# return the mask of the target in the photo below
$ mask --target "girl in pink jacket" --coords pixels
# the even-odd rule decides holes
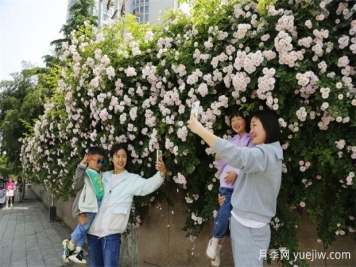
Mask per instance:
[[[13,199],[16,186],[14,182],[13,181],[12,176],[9,176],[8,181],[5,186],[6,196],[6,208],[9,208],[9,204],[10,202],[10,207],[13,208]]]

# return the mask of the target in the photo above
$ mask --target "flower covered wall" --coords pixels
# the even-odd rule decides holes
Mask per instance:
[[[217,208],[217,195],[219,184],[210,149],[186,128],[192,103],[198,99],[201,103],[199,120],[216,134],[229,139],[228,115],[232,108],[240,107],[246,114],[262,108],[274,109],[279,116],[283,136],[284,162],[282,186],[278,201],[278,213],[271,223],[274,229],[271,248],[287,247],[292,250],[297,249],[298,243],[295,236],[300,224],[300,214],[304,210],[317,225],[320,239],[327,246],[338,236],[355,231],[355,185],[354,180],[356,152],[355,127],[355,86],[356,20],[352,19],[356,9],[353,1],[282,1],[278,3],[231,1],[225,4],[214,0],[206,0],[195,3],[191,16],[178,11],[167,12],[156,27],[137,24],[132,16],[126,16],[95,33],[91,25],[85,25],[72,34],[71,44],[63,43],[63,53],[60,58],[64,65],[56,96],[46,106],[46,113],[35,123],[33,135],[23,140],[22,159],[25,174],[35,182],[42,183],[56,195],[65,198],[71,193],[72,173],[89,145],[100,145],[108,151],[115,142],[128,142],[131,158],[129,170],[149,178],[154,172],[155,149],[162,149],[164,158],[171,175],[160,190],[148,197],[137,199],[133,214],[133,222],[139,222],[143,206],[158,204],[165,199],[174,206],[174,196],[165,194],[167,187],[184,193],[187,207],[186,233],[193,241],[207,220],[212,218]]]

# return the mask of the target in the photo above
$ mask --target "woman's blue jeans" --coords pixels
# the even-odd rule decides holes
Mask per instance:
[[[114,234],[103,237],[100,238],[94,235],[88,234],[87,237],[88,245],[89,267],[119,267],[119,259],[121,240],[121,234]]]
[[[213,236],[220,239],[224,237],[224,236],[228,236],[230,232],[229,227],[230,218],[231,214],[232,207],[231,202],[231,196],[233,192],[232,188],[221,187],[219,191],[221,196],[225,196],[225,200],[223,204],[221,205],[219,210],[214,220],[214,227]]]

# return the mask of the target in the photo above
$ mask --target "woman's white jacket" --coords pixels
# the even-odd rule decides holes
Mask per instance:
[[[90,228],[88,233],[100,237],[106,236],[112,234],[123,233],[126,229],[134,196],[144,196],[153,192],[159,188],[165,179],[158,172],[150,178],[146,179],[136,174],[132,174],[125,170],[125,171],[121,173],[113,180],[113,171],[108,171],[104,173],[102,177],[105,190],[104,198],[97,214]]]

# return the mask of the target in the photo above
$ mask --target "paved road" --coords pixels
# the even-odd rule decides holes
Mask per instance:
[[[23,201],[19,203],[15,203],[13,209],[7,209],[3,207],[0,211],[0,267],[48,267],[71,266],[63,262],[61,243],[63,239],[70,237],[70,229],[59,221],[50,221],[48,208],[41,202],[31,190],[26,190],[26,195]]]

